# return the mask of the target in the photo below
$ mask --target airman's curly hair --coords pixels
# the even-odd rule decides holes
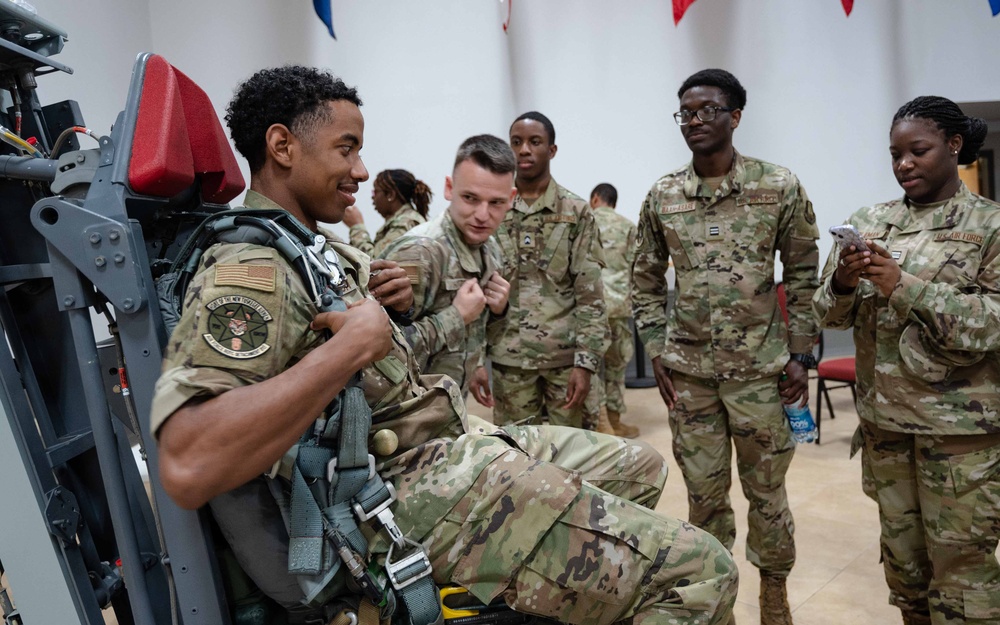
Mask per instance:
[[[236,149],[247,159],[252,173],[258,172],[264,165],[266,152],[265,137],[267,129],[274,124],[283,124],[298,136],[307,136],[317,122],[330,122],[330,110],[325,104],[332,101],[345,100],[358,106],[362,104],[355,88],[350,87],[327,71],[301,66],[288,65],[281,67],[261,70],[240,84],[228,106],[225,118]]]

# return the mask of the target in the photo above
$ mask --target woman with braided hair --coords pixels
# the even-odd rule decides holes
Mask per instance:
[[[407,170],[399,169],[391,169],[380,172],[375,179],[372,194],[374,208],[386,221],[378,231],[373,243],[364,224],[363,218],[359,210],[353,206],[346,211],[343,222],[350,228],[350,244],[373,258],[379,257],[389,244],[414,227],[427,221],[428,208],[433,195],[429,187]]]
[[[1000,567],[996,555],[1000,530],[1000,299],[1000,205],[972,193],[959,178],[958,165],[975,162],[988,130],[982,119],[966,117],[952,100],[924,95],[902,106],[893,119],[890,135],[891,165],[904,197],[857,211],[850,219],[870,249],[833,249],[812,304],[824,327],[853,330],[856,348],[857,407],[861,422],[852,449],[862,448],[863,488],[878,504],[881,524],[881,551],[892,604],[900,608],[907,625],[1000,624]]]

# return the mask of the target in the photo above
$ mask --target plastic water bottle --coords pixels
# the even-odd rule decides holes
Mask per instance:
[[[818,436],[817,427],[807,403],[803,406],[796,404],[782,404],[791,429],[794,440],[798,443],[809,443],[815,441]]]
[[[801,407],[797,405],[782,404],[791,428],[793,437],[797,443],[809,443],[815,441],[818,435],[816,425],[808,405]]]

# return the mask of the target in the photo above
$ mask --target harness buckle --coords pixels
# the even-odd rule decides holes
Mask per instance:
[[[334,479],[336,475],[337,465],[337,457],[335,456],[327,463],[326,475],[327,481],[332,484],[336,482]],[[374,478],[376,474],[376,463],[374,455],[368,453],[368,481]],[[393,490],[393,500],[395,500],[395,494]]]
[[[408,548],[412,551],[393,562],[393,554],[397,547],[396,542],[391,545],[386,557],[385,568],[387,575],[392,586],[398,592],[432,574],[432,567],[428,557],[421,544],[404,537],[400,548]]]

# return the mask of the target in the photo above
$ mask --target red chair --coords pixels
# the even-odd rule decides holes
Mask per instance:
[[[817,407],[815,413],[815,419],[817,427],[817,437],[815,443],[819,445],[821,438],[821,426],[822,402],[825,397],[831,420],[835,417],[829,394],[830,390],[849,387],[856,402],[855,379],[855,358],[851,356],[823,360],[824,344],[822,331],[817,338],[818,349],[817,383]],[[779,283],[777,287],[777,294],[780,308],[786,325],[788,321],[786,298],[783,284]]]
[[[817,405],[815,417],[819,435],[823,401],[824,397],[832,420],[835,415],[828,391],[841,388],[850,388],[854,400],[856,405],[856,369],[854,356],[834,358],[823,360],[824,345],[822,332],[818,341],[819,346],[818,355],[819,363],[817,369]],[[817,445],[819,442],[819,436],[817,436]]]

